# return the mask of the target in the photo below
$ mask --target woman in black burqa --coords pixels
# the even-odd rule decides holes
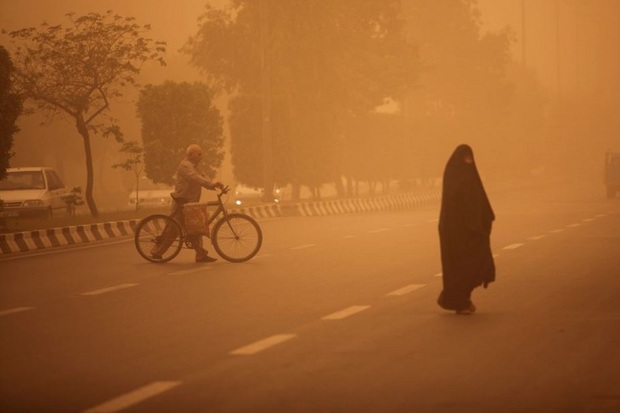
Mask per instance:
[[[490,236],[494,214],[476,167],[472,149],[467,145],[458,145],[446,165],[443,178],[442,198],[439,225],[440,248],[443,274],[443,289],[437,302],[442,308],[455,311],[459,314],[469,314],[477,310],[471,300],[471,294],[474,288],[482,285],[486,288],[489,283],[495,280],[495,267],[490,246]]]

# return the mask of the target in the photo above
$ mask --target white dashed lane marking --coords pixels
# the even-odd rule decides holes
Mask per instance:
[[[558,229],[551,231],[551,233],[559,233],[564,231],[564,229]]]
[[[390,228],[381,228],[379,229],[371,230],[368,232],[372,234],[379,233],[389,231],[392,229]]]
[[[514,243],[507,246],[503,247],[504,250],[513,250],[518,248],[524,245],[523,243]]]
[[[528,238],[528,240],[537,240],[541,239],[545,237],[545,235],[536,235],[538,236],[533,236]]]
[[[114,413],[128,408],[145,400],[167,391],[177,386],[182,383],[175,381],[163,381],[161,382],[155,382],[137,389],[128,393],[115,398],[89,409],[84,411],[84,413]]]
[[[296,337],[296,334],[277,334],[264,339],[253,343],[230,352],[231,355],[252,355],[282,343]]]
[[[435,274],[432,276],[437,277],[442,277],[443,273],[442,275],[442,272]]]
[[[80,295],[87,296],[92,296],[99,295],[124,289],[130,288],[139,285],[135,283],[123,283],[125,284],[120,284],[115,286],[104,288],[88,292],[83,293]]]
[[[316,246],[316,244],[304,244],[306,245],[295,246],[297,247],[292,247],[291,250],[299,250],[304,249],[311,248]]]
[[[205,264],[198,264],[197,263],[198,267],[186,270],[182,270],[169,273],[168,275],[172,276],[188,274],[206,271],[212,269],[212,267],[206,266],[203,265]]]
[[[347,235],[342,237],[344,238],[342,239],[353,239],[357,237],[353,235]]]
[[[583,219],[582,222],[592,222],[595,220],[592,218],[585,218],[587,219]]]
[[[421,288],[425,286],[425,284],[411,284],[394,291],[391,292],[386,295],[389,296],[400,296],[404,295]]]
[[[2,316],[19,313],[22,312],[34,309],[34,307],[17,307],[15,308],[9,309],[0,311],[0,316]]]
[[[570,224],[565,227],[569,228],[573,228],[578,227],[582,225],[581,223],[572,223],[574,224]]]
[[[322,317],[323,320],[340,320],[348,317],[370,308],[370,306],[366,305],[364,306],[352,306],[340,311],[331,314],[326,316]]]

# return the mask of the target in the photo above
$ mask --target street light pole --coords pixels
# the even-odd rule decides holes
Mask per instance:
[[[271,101],[270,60],[268,32],[269,28],[269,0],[260,0],[259,6],[260,30],[261,66],[261,127],[263,155],[263,200],[269,202],[273,202],[273,187],[272,142],[271,115]]]
[[[525,20],[526,20],[525,13],[525,0],[521,0],[521,35],[522,57],[522,63],[525,68],[526,64],[526,34],[525,25],[526,27]]]

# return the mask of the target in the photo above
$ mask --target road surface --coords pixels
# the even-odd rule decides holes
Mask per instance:
[[[498,281],[473,293],[478,313],[462,317],[438,308],[435,302],[441,286],[437,225],[438,205],[405,211],[336,216],[261,220],[265,238],[263,249],[253,261],[243,264],[194,264],[192,251],[184,251],[171,263],[157,266],[140,259],[129,240],[0,260],[0,412],[542,412],[619,412],[620,404],[620,201],[606,201],[597,188],[579,193],[538,188],[489,193],[497,216],[492,236]]]

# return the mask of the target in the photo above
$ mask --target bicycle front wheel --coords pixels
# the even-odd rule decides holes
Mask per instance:
[[[141,220],[136,227],[134,240],[135,246],[139,254],[148,261],[156,263],[164,263],[169,261],[178,255],[183,245],[182,232],[180,224],[174,219],[169,216],[157,214],[148,216]]]
[[[249,216],[238,213],[233,213],[218,221],[213,228],[211,240],[215,249],[220,256],[228,261],[237,263],[247,261],[257,254],[262,244],[262,232],[257,222]]]

